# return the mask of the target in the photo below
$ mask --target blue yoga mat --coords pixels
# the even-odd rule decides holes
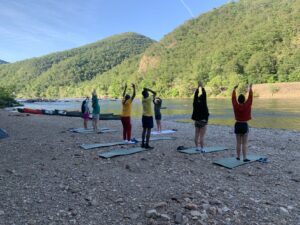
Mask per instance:
[[[263,156],[255,155],[249,155],[248,154],[247,159],[251,160],[248,162],[243,162],[243,160],[238,160],[234,157],[225,158],[217,160],[212,163],[214,164],[225,167],[230,169],[243,165],[253,162],[258,161],[267,162],[267,157]]]
[[[9,137],[8,133],[3,129],[0,128],[0,139]]]
[[[214,146],[216,147],[206,147],[201,151],[197,150],[197,148],[196,147],[183,149],[182,150],[178,150],[179,152],[189,154],[206,153],[216,152],[221,151],[228,150],[228,148],[219,146]]]
[[[131,145],[133,144],[129,144],[125,142],[121,141],[121,142],[104,143],[87,144],[83,144],[79,146],[83,148],[83,149],[88,150],[92,149],[97,148],[109,147],[117,145]],[[155,138],[150,138],[150,141],[167,140],[173,140],[176,138],[172,137],[153,137]],[[141,138],[138,138],[137,141],[140,142],[141,140]]]
[[[84,128],[72,128],[68,130],[75,133],[89,134],[94,133],[95,133],[93,129],[91,128],[86,129]],[[112,130],[108,128],[102,128],[98,130],[97,133],[103,133],[116,132],[116,130]]]
[[[147,149],[139,147],[134,147],[136,148],[122,149],[117,149],[107,152],[102,153],[98,153],[98,156],[104,158],[112,158],[112,157],[128,155],[133,154],[144,151],[148,150]]]

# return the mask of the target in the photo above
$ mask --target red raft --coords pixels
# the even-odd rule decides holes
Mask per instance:
[[[24,113],[37,114],[43,114],[43,111],[40,109],[34,109],[24,108],[23,111]]]

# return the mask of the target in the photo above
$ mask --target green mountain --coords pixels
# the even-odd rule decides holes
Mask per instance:
[[[9,63],[5,61],[0,59],[0,64],[6,64]]]
[[[61,52],[50,54],[42,57],[30,59],[10,64],[0,66],[0,83],[4,86],[13,88],[19,96],[34,97],[46,97],[69,96],[80,95],[81,93],[74,93],[75,88],[81,82],[92,79],[96,76],[100,76],[105,72],[110,70],[121,63],[126,59],[144,52],[146,48],[150,46],[154,41],[144,36],[133,33],[123,33],[125,34],[116,35],[86,46]]]
[[[245,87],[247,82],[258,83],[264,83],[300,81],[300,31],[299,27],[300,21],[300,1],[296,0],[242,0],[229,3],[219,8],[188,21],[164,37],[161,41],[150,46],[142,56],[129,59],[113,69],[106,72],[100,77],[96,77],[89,82],[84,83],[78,88],[85,89],[92,86],[98,88],[99,92],[103,94],[107,93],[112,95],[119,96],[121,92],[120,87],[125,80],[139,83],[140,90],[145,85],[159,91],[161,96],[173,97],[180,96],[190,96],[198,80],[202,80],[211,87],[210,91],[215,95],[222,93],[228,94],[234,85],[238,83]]]
[[[202,80],[210,89],[211,94],[227,94],[237,82],[243,88],[248,82],[255,83],[266,83],[300,81],[300,28],[300,0],[242,0],[232,2],[213,10],[187,22],[170,33],[158,42],[154,42],[146,37],[130,33],[111,37],[102,41],[76,49],[70,50],[12,64],[0,66],[0,82],[8,86],[14,86],[18,95],[30,96],[62,97],[69,96],[84,96],[94,88],[102,95],[120,96],[122,92],[122,86],[124,82],[135,82],[138,86],[138,91],[147,86],[159,91],[160,95],[164,97],[190,96],[198,80]]]

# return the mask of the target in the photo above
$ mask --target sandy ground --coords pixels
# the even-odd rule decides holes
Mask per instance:
[[[193,146],[194,129],[192,124],[163,121],[164,129],[179,129],[175,134],[169,135],[178,138],[173,141],[165,141],[151,142],[155,149],[124,157],[118,157],[108,160],[97,157],[97,152],[103,152],[115,148],[98,149],[87,151],[80,148],[80,144],[116,141],[121,140],[121,121],[101,121],[101,125],[120,131],[115,133],[95,134],[75,134],[66,130],[70,127],[82,127],[81,118],[68,118],[56,116],[33,115],[27,116],[0,110],[0,127],[8,131],[10,138],[0,139],[0,225],[47,224],[80,224],[84,225],[101,224],[107,225],[116,224],[120,225],[169,224],[221,224],[244,225],[248,224],[271,225],[300,225],[300,133],[290,131],[252,128],[249,138],[249,151],[268,157],[269,163],[254,162],[231,170],[214,165],[213,161],[220,158],[234,155],[235,140],[232,127],[209,125],[206,137],[206,146],[226,146],[232,150],[215,153],[188,155],[177,152],[176,149],[178,145]],[[140,137],[141,125],[139,120],[133,120],[133,132],[135,137]]]

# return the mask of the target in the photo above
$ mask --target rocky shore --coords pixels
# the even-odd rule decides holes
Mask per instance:
[[[176,152],[178,145],[193,146],[194,129],[192,124],[163,121],[163,129],[175,129],[179,131],[169,136],[177,137],[175,141],[159,141],[150,143],[155,149],[128,156],[113,158],[109,160],[99,158],[96,153],[122,147],[115,147],[86,151],[80,148],[81,143],[101,143],[121,140],[121,121],[101,121],[99,125],[120,131],[115,133],[93,134],[77,134],[66,131],[70,128],[83,126],[80,118],[38,115],[24,115],[0,110],[0,127],[7,131],[11,137],[0,140],[0,225],[43,224],[60,225],[68,224],[89,225],[142,225],[151,224],[163,225],[184,224],[207,225],[212,224],[219,225],[300,225],[300,133],[290,131],[252,128],[249,137],[249,152],[267,156],[270,163],[255,162],[230,170],[211,164],[215,160],[223,157],[234,156],[235,140],[232,127],[209,125],[206,137],[206,146],[227,146],[230,150],[216,153],[188,155]],[[140,137],[141,131],[141,121],[133,120],[133,136]]]

